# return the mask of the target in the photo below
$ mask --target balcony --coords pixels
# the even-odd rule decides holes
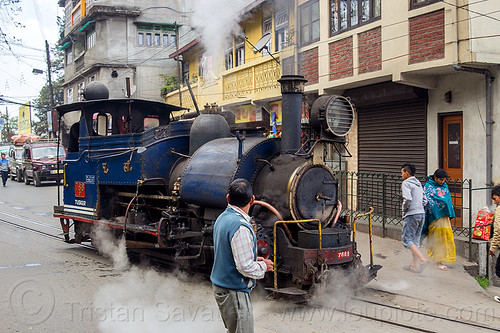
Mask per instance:
[[[239,104],[255,100],[272,98],[280,95],[280,86],[277,80],[281,77],[281,67],[277,62],[270,58],[266,57],[238,67],[229,70],[222,73],[221,78],[211,82],[203,82],[199,77],[197,82],[191,84],[192,89],[200,109],[205,103],[216,103],[221,106],[232,104]],[[187,87],[181,87],[182,106],[194,110],[194,105]],[[179,105],[179,90],[175,90],[164,96],[165,103]]]
[[[223,104],[228,104],[242,98],[247,98],[253,100],[261,99],[280,94],[280,86],[277,80],[281,77],[281,67],[277,62],[270,58],[266,57],[250,63],[229,70],[222,74],[222,94]]]

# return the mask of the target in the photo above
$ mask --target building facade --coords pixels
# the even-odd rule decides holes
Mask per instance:
[[[167,56],[177,49],[179,35],[188,30],[189,16],[192,9],[189,1],[127,0],[59,0],[59,6],[65,9],[65,29],[60,41],[60,47],[65,53],[64,69],[65,73],[64,82],[65,104],[81,100],[83,90],[88,83],[95,80],[105,83],[110,91],[110,98],[130,97],[161,101],[161,88],[164,84],[164,77],[177,72],[177,63]]]
[[[500,133],[495,119],[500,117],[500,86],[497,79],[500,56],[500,5],[499,1],[437,0],[297,0],[293,1],[255,1],[242,12],[241,34],[235,35],[213,68],[220,69],[207,82],[198,64],[202,52],[194,38],[179,47],[189,64],[184,71],[191,79],[200,104],[214,102],[235,113],[237,121],[259,120],[263,114],[279,106],[280,94],[276,79],[283,74],[303,74],[308,81],[306,85],[306,104],[310,105],[317,96],[334,94],[350,97],[356,107],[356,123],[349,135],[347,148],[353,156],[347,160],[345,168],[355,172],[399,174],[403,162],[414,162],[419,176],[430,174],[438,167],[445,168],[454,179],[471,179],[478,188],[500,183],[500,155],[495,147]],[[472,203],[466,203],[474,212],[489,203],[487,190],[477,192]],[[266,33],[272,34],[266,49],[256,53],[252,46]],[[172,92],[164,97],[167,102],[179,102],[178,92]],[[186,106],[190,106],[187,92],[181,96]]]

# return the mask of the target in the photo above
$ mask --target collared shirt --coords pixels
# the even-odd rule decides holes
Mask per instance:
[[[231,240],[231,247],[236,267],[239,273],[246,277],[254,279],[260,279],[264,277],[267,267],[264,261],[256,261],[254,258],[255,250],[255,246],[252,233],[247,227],[241,226],[234,234]],[[238,207],[228,204],[228,207],[232,209],[242,216],[245,221],[251,228],[250,217],[242,210]]]

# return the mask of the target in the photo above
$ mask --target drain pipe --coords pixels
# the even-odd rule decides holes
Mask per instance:
[[[462,71],[480,74],[485,75],[486,85],[486,151],[486,186],[492,186],[492,122],[492,98],[491,91],[492,83],[494,79],[491,75],[490,71],[486,69],[482,69],[463,66],[456,64],[452,67],[458,71]],[[489,203],[491,198],[491,197],[488,191],[486,197],[486,203]]]

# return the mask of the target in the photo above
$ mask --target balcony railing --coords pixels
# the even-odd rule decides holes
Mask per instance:
[[[237,67],[228,71],[222,75],[222,91],[223,100],[226,101],[255,94],[271,92],[274,90],[279,90],[279,84],[277,80],[281,77],[281,67],[274,59],[266,59],[261,61],[260,59],[258,63],[252,62],[242,66]]]

